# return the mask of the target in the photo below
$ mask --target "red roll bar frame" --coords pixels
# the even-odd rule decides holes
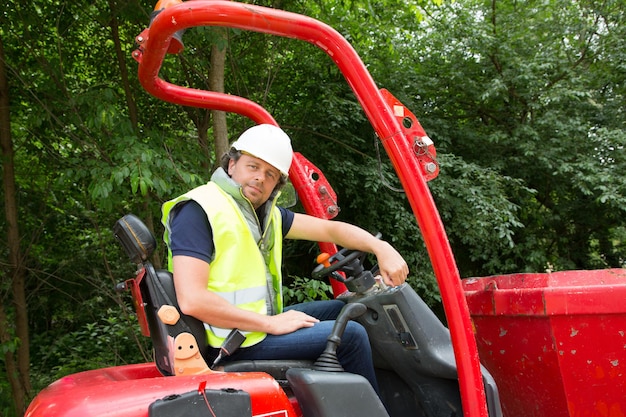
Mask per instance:
[[[149,93],[161,99],[172,103],[237,113],[247,117],[258,123],[277,124],[271,115],[256,103],[241,97],[174,85],[159,78],[159,72],[164,58],[177,32],[194,26],[217,26],[234,28],[302,40],[312,44],[326,52],[339,68],[356,96],[383,145],[403,186],[423,236],[440,290],[449,327],[457,366],[463,408],[465,417],[488,417],[485,395],[476,343],[468,309],[461,285],[460,277],[446,233],[427,185],[423,166],[414,151],[415,143],[427,137],[419,125],[410,132],[398,122],[406,115],[399,115],[385,99],[356,52],[343,36],[329,26],[314,19],[293,13],[252,5],[220,0],[194,0],[170,6],[162,10],[153,20],[150,27],[135,38],[140,46],[132,55],[139,63],[138,73],[140,82]],[[295,158],[289,175],[303,202],[308,213],[322,217],[334,217],[322,206],[315,206],[306,201],[319,197],[319,181],[312,180],[305,160]],[[311,191],[312,181],[318,186]],[[326,192],[333,190],[325,183]],[[323,250],[334,252],[333,246]]]

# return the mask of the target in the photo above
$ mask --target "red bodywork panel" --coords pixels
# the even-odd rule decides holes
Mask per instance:
[[[482,362],[497,381],[505,416],[544,417],[618,417],[626,415],[626,403],[623,396],[626,391],[626,310],[623,303],[626,298],[626,270],[621,269],[589,271],[567,271],[551,273],[532,273],[465,279],[464,285],[470,310],[476,327],[478,345]]]
[[[263,373],[225,373],[213,372],[207,375],[163,377],[153,363],[145,364],[121,366],[77,373],[60,379],[39,393],[26,412],[25,417],[102,417],[106,416],[147,417],[149,405],[158,399],[175,394],[181,394],[196,390],[205,382],[207,389],[218,389],[228,388],[244,390],[250,394],[253,416],[290,417],[302,416],[300,412],[296,412],[282,389],[272,377]]]
[[[145,267],[141,269],[141,270],[137,272],[136,277],[125,281],[125,285],[130,289],[138,321],[142,335],[148,337],[150,336],[149,328],[147,319],[146,314],[144,308],[144,303],[140,288],[140,284],[144,277],[146,273]]]

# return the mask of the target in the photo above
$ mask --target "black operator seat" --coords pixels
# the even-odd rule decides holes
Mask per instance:
[[[210,349],[204,325],[200,320],[182,313],[177,302],[176,293],[172,274],[166,270],[156,270],[149,260],[156,247],[156,240],[145,224],[136,215],[128,214],[117,221],[112,230],[133,263],[137,264],[139,269],[135,278],[138,283],[141,299],[134,302],[142,303],[148,324],[149,334],[153,345],[156,366],[162,374],[166,376],[195,374],[207,372],[211,372],[210,367],[215,358],[215,349]],[[286,381],[286,371],[290,368],[310,368],[313,361],[283,360],[260,360],[258,361],[240,361],[226,362],[221,369],[230,372],[266,372],[281,382]]]

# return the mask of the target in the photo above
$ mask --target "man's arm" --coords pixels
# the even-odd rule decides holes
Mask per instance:
[[[246,331],[257,331],[276,335],[289,333],[304,327],[312,327],[318,320],[304,313],[292,310],[273,316],[268,316],[244,310],[231,304],[216,294],[207,290],[207,285],[210,267],[208,263],[200,259],[188,256],[177,255],[173,257],[174,280],[179,306],[183,313],[194,317],[206,323],[223,328],[236,328]]]
[[[397,286],[405,282],[409,272],[407,263],[400,254],[388,243],[377,238],[368,232],[356,226],[343,222],[327,220],[295,212],[293,223],[286,237],[292,239],[299,239],[322,242],[330,242],[346,248],[360,250],[374,254],[377,258],[381,276],[387,285]]]

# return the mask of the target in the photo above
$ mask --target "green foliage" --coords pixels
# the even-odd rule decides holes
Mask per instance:
[[[6,378],[0,378],[0,414],[4,417],[17,417],[14,406],[12,401],[11,390],[10,386]]]
[[[87,370],[126,364],[143,362],[151,358],[141,352],[149,352],[149,339],[141,336],[135,317],[127,311],[121,311],[117,309],[109,308],[105,311],[101,311],[96,321],[84,323],[75,330],[68,332],[63,331],[57,332],[52,331],[47,334],[36,335],[33,339],[33,358],[32,373],[38,389],[43,388],[57,379],[70,374]],[[93,300],[89,304],[96,306],[103,306],[102,300]],[[54,339],[50,339],[51,333],[57,333]]]
[[[512,201],[518,193],[532,199],[533,191],[524,187],[522,181],[498,174],[495,170],[468,162],[457,156],[445,154],[438,154],[442,176],[430,185],[440,210],[440,214],[447,229],[454,232],[450,235],[451,244],[457,249],[455,253],[460,269],[467,275],[497,274],[521,269],[524,265],[512,265],[510,260],[500,257],[502,253],[510,252],[515,245],[515,236],[524,226],[519,217],[520,207]]]
[[[623,223],[624,184],[618,172],[625,168],[623,158],[624,111],[614,106],[614,99],[623,99],[624,85],[615,79],[616,72],[605,69],[619,67],[624,53],[612,47],[623,44],[623,14],[613,1],[596,8],[557,1],[516,3],[463,1],[430,8],[416,35],[400,45],[403,62],[420,62],[405,78],[405,83],[421,87],[419,94],[407,95],[405,102],[422,118],[422,122],[442,153],[456,154],[454,174],[444,168],[433,186],[463,275],[482,275],[496,272],[541,271],[546,268],[569,269],[597,267],[599,258],[609,260],[606,265],[620,266],[624,246],[618,241],[606,241]],[[465,176],[460,170],[485,170],[493,179],[485,183],[486,177]],[[598,258],[596,241],[603,241],[603,255]],[[475,199],[467,192],[480,192]],[[476,220],[469,217],[470,212],[476,212]]]
[[[455,2],[399,1],[282,2],[279,7],[313,16],[331,25],[350,40],[379,84],[401,99],[418,117],[437,147],[442,173],[430,184],[463,277],[512,272],[624,266],[626,261],[625,99],[626,87],[626,17],[619,2],[590,3],[559,0],[515,2],[463,0]],[[146,340],[136,341],[136,325],[126,307],[130,302],[112,293],[113,286],[129,274],[129,266],[109,230],[124,213],[132,212],[155,223],[157,236],[160,203],[206,180],[216,160],[211,143],[201,143],[200,132],[211,137],[206,110],[184,108],[159,101],[143,92],[137,79],[135,62],[130,58],[134,37],[148,25],[152,2],[124,2],[62,3],[38,0],[23,2],[11,0],[0,16],[0,27],[10,85],[11,131],[14,142],[22,240],[26,267],[32,343],[33,381],[38,389],[67,372],[143,360]],[[263,104],[292,137],[294,147],[322,170],[338,194],[339,220],[355,223],[372,232],[381,232],[406,258],[411,271],[409,281],[431,306],[440,302],[438,287],[416,221],[403,193],[392,190],[399,184],[387,158],[377,156],[373,131],[345,81],[326,54],[309,44],[239,31],[229,31],[226,90]],[[218,38],[210,28],[186,32],[184,54],[167,57],[161,75],[184,86],[206,88],[210,46]],[[307,242],[299,242],[285,246],[285,276],[296,277],[284,294],[289,303],[329,297],[329,285],[307,279],[318,248]],[[124,61],[117,58],[109,24],[117,18]],[[229,115],[229,134],[233,138],[252,122]],[[8,274],[0,271],[2,298],[10,305]],[[8,382],[0,375],[0,398],[8,397]],[[131,73],[129,85],[124,87],[121,67]],[[137,121],[132,118],[129,103],[137,105]],[[0,413],[7,415],[8,404],[0,402]],[[0,251],[6,258],[7,249],[2,241]]]
[[[303,277],[290,277],[291,284],[283,287],[283,297],[285,306],[306,302],[318,300],[328,300],[332,298],[332,290],[330,285],[322,281]]]

